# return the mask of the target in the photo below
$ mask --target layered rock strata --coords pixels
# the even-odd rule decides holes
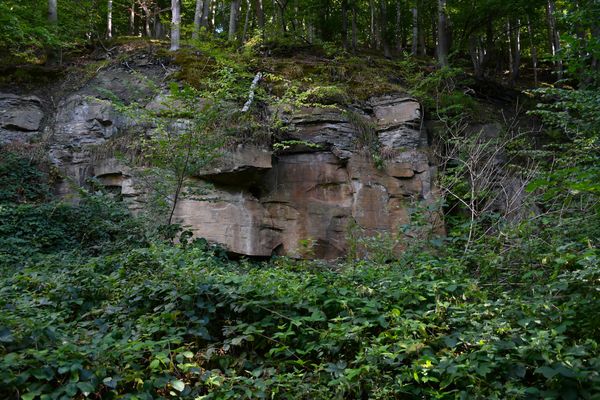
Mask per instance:
[[[432,203],[437,196],[433,186],[435,171],[428,159],[426,134],[422,128],[422,112],[418,101],[402,95],[375,97],[349,111],[333,107],[282,107],[272,110],[287,128],[286,139],[315,144],[319,146],[292,146],[284,151],[243,145],[228,152],[214,168],[198,172],[194,178],[200,183],[211,183],[212,190],[201,199],[183,199],[176,205],[175,220],[193,231],[195,235],[221,244],[231,252],[249,256],[269,256],[273,254],[331,259],[343,256],[347,253],[349,226],[355,226],[364,235],[383,233],[397,234],[403,226],[410,223],[409,209],[417,203]],[[117,113],[98,88],[114,92],[124,91],[123,79],[116,79],[114,70],[99,74],[92,83],[61,101],[53,115],[44,115],[42,100],[32,96],[0,95],[0,143],[32,140],[44,129],[48,134],[49,155],[53,163],[61,169],[66,178],[57,190],[62,195],[70,193],[72,183],[83,185],[87,178],[94,177],[102,184],[126,198],[134,209],[144,208],[132,171],[110,155],[98,152],[98,145],[109,143],[122,131],[129,129],[135,122]],[[159,97],[144,97],[148,108],[156,108],[160,101]],[[144,95],[150,92],[134,77],[129,77]]]

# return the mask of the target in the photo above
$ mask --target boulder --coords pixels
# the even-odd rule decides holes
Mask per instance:
[[[44,118],[44,113],[41,100],[35,96],[23,96],[12,94],[0,93],[0,145],[15,142],[28,142],[34,137],[40,133],[42,122]]]

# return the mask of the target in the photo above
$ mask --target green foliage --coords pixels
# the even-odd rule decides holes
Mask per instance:
[[[0,317],[0,390],[10,399],[18,393],[28,397],[94,395],[106,398],[254,398],[319,399],[358,398],[387,399],[413,397],[440,398],[558,398],[571,395],[587,398],[600,391],[598,344],[587,314],[597,305],[597,252],[589,251],[573,268],[560,274],[553,284],[536,287],[534,295],[507,293],[492,299],[455,259],[423,258],[410,269],[398,264],[386,265],[361,261],[335,271],[316,264],[279,259],[269,265],[235,264],[221,260],[200,243],[182,248],[160,245],[130,249],[115,255],[87,258],[50,256],[2,276],[0,304],[5,311]]]
[[[409,250],[398,260],[395,252],[398,239],[387,235],[361,236],[355,231],[348,262],[332,264],[276,258],[267,263],[231,262],[204,241],[182,239],[179,245],[147,240],[141,225],[107,195],[84,196],[78,205],[55,203],[37,205],[8,203],[0,208],[0,309],[0,393],[6,398],[44,399],[62,397],[232,399],[278,398],[291,399],[374,399],[437,398],[528,399],[593,398],[600,393],[600,326],[594,314],[600,301],[597,241],[600,233],[589,209],[560,208],[560,214],[546,213],[531,222],[501,227],[496,236],[482,235],[465,254],[460,237],[451,237],[443,251],[432,251],[431,215],[439,212],[438,204],[411,208],[411,224],[402,227]],[[170,144],[151,143],[160,156],[154,163],[168,169]],[[316,242],[310,237],[299,240],[299,251],[310,258]],[[188,106],[163,108],[162,115],[190,117]],[[185,102],[186,90],[195,105],[196,91],[185,88],[178,101]],[[280,147],[304,144],[283,142]]]
[[[48,185],[48,178],[47,174],[41,171],[39,165],[34,160],[16,152],[0,147],[0,204],[9,202],[18,203],[25,203],[42,201],[48,198],[50,194],[50,189]]]
[[[600,111],[597,106],[600,102],[600,94],[595,90],[540,89],[533,92],[541,98],[542,102],[538,104],[538,108],[530,113],[538,116],[551,128],[563,137],[556,138],[548,148],[557,164],[548,174],[532,184],[531,189],[546,187],[545,193],[548,198],[554,197],[561,192],[567,191],[575,195],[581,193],[592,194],[597,197],[600,193]]]
[[[0,268],[9,268],[13,262],[30,262],[29,258],[42,254],[77,251],[87,254],[96,254],[104,252],[116,251],[122,246],[145,241],[145,233],[142,222],[130,218],[128,212],[122,205],[106,195],[92,195],[82,191],[80,203],[76,205],[59,202],[52,202],[39,205],[25,204],[0,204]]]

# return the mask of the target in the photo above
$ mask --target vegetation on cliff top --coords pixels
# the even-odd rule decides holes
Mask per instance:
[[[276,257],[268,261],[230,260],[224,250],[182,232],[174,244],[173,233],[143,215],[131,216],[124,205],[92,184],[80,191],[77,204],[52,197],[52,184],[57,172],[34,151],[44,152],[43,143],[0,148],[0,397],[10,399],[143,399],[166,398],[213,399],[414,399],[600,399],[600,276],[598,246],[600,235],[600,114],[598,109],[600,9],[596,0],[470,1],[455,0],[382,1],[215,2],[183,0],[48,1],[0,1],[0,65],[8,68],[2,85],[30,79],[22,63],[47,63],[54,75],[70,65],[86,78],[141,51],[178,65],[176,90],[198,97],[208,93],[224,102],[244,103],[253,75],[263,72],[253,111],[278,101],[325,106],[346,105],[378,93],[405,91],[421,100],[436,123],[446,162],[440,176],[448,234],[444,240],[411,240],[402,256],[392,254],[393,237],[359,238],[348,232],[350,243],[360,243],[367,251],[330,263]],[[517,86],[544,86],[528,93],[540,104],[528,111],[544,124],[543,146],[519,134],[483,143],[464,133],[469,123],[500,115],[496,105],[475,100],[473,82],[484,77]],[[512,163],[504,163],[515,177],[526,176],[528,205],[516,219],[488,208],[492,176],[476,161],[489,156],[489,146],[501,145]],[[251,131],[256,119],[235,120]],[[181,50],[166,52],[165,36]],[[504,130],[518,133],[518,117]],[[473,189],[483,174],[487,180],[481,190]],[[419,224],[418,209],[411,223]],[[183,9],[182,22],[175,17]]]

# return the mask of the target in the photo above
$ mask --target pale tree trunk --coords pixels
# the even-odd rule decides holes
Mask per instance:
[[[347,10],[348,10],[347,0],[342,0],[341,5],[342,28],[341,33],[342,37],[342,41],[344,50],[348,51],[348,19],[347,14],[348,14]]]
[[[171,22],[171,44],[170,51],[175,51],[179,49],[180,43],[180,24],[181,20],[180,9],[180,4],[179,0],[171,0],[172,21]]]
[[[426,47],[424,23],[424,16],[422,12],[421,11],[420,14],[419,20],[418,39],[418,53],[421,57],[426,55]],[[423,9],[423,5],[422,1],[418,1],[418,8],[422,11]]]
[[[520,20],[516,18],[516,22],[511,26],[512,29],[510,37],[511,37],[511,52],[512,56],[511,73],[511,79],[514,84],[517,81],[520,75],[521,51]]]
[[[512,29],[513,28],[509,17],[507,20],[506,30],[507,34],[508,42],[508,50],[509,62],[508,62],[510,74],[511,74],[511,82],[514,74],[513,72],[514,64],[514,37]]]
[[[356,51],[357,47],[357,29],[356,16],[357,18],[356,6],[353,1],[352,12],[352,46],[354,51]]]
[[[209,24],[209,20],[211,5],[211,0],[204,0],[203,5],[203,7],[201,19],[201,26],[207,28],[208,28]]]
[[[256,0],[256,13],[257,21],[260,31],[264,31],[265,23],[264,12],[263,4],[263,0]],[[264,35],[264,32],[262,34]]]
[[[162,38],[164,35],[164,28],[162,22],[161,24],[160,16],[161,12],[159,4],[155,4],[153,20],[154,30],[154,37],[157,38]]]
[[[199,31],[200,31],[203,14],[204,5],[204,1],[202,0],[196,0],[195,12],[194,17],[194,22],[192,35],[192,39],[196,40],[199,36]]]
[[[129,10],[129,32],[131,36],[135,35],[135,3],[136,2],[132,1],[131,6]]]
[[[249,25],[251,9],[252,9],[252,4],[250,0],[247,0],[246,4],[247,8],[246,13],[243,30],[241,42],[243,43],[241,44],[245,43],[248,29]]]
[[[471,36],[469,39],[469,50],[472,61],[475,76],[478,78],[483,78],[483,72],[482,65],[484,61],[484,52],[483,47],[480,42],[480,39],[475,36]]]
[[[412,47],[411,52],[414,57],[418,54],[418,39],[419,35],[418,16],[418,10],[415,6],[412,9]]]
[[[529,16],[527,16],[527,26],[528,34],[530,41],[532,61],[533,66],[534,82],[535,86],[539,85],[538,84],[538,62],[537,49],[534,38],[533,31]]]
[[[548,21],[551,50],[553,57],[557,56],[561,49],[559,32],[558,32],[556,24],[555,11],[555,4],[554,0],[548,0],[546,9],[547,13],[547,23]],[[562,60],[555,60],[555,66],[558,77],[558,79],[562,79],[563,65]]]
[[[297,31],[298,23],[298,17],[300,13],[299,12],[298,0],[294,0],[294,5],[293,10],[294,8],[294,14],[291,20],[292,26],[293,31],[295,32]]]
[[[112,38],[112,10],[113,2],[112,0],[108,0],[107,5],[107,36],[109,39]]]
[[[151,11],[148,9],[146,9],[145,12],[145,35],[148,37],[152,37],[152,33],[150,25],[151,19]]]
[[[447,25],[446,0],[438,0],[438,25],[437,29],[438,35],[437,52],[438,62],[441,67],[445,67],[448,66],[448,48]]]
[[[57,5],[57,0],[49,0],[48,3],[48,21],[53,24],[55,24],[58,22]]]
[[[51,25],[56,26],[58,22],[57,4],[57,0],[49,0],[48,5],[48,20]],[[47,48],[47,58],[46,62],[49,64],[55,64],[57,63],[62,64],[62,49],[59,50],[59,55],[53,48]]]
[[[230,13],[229,23],[228,40],[233,42],[235,39],[237,28],[237,24],[240,5],[240,0],[234,0],[231,2]]]
[[[378,46],[376,35],[375,22],[375,11],[374,0],[369,0],[370,12],[370,27],[371,43],[371,47],[373,48]]]
[[[380,0],[380,13],[379,30],[382,44],[384,52],[384,57],[391,58],[391,53],[389,43],[389,37],[387,29],[388,25],[387,22],[387,7],[386,0]]]
[[[396,36],[396,50],[400,53],[403,49],[402,34],[402,23],[401,19],[402,15],[401,10],[401,5],[400,1],[397,2],[396,19],[396,30],[395,28]]]
[[[215,20],[217,12],[217,6],[218,8],[217,0],[211,0],[210,15],[210,21],[209,25],[212,32],[214,33],[215,29]]]

